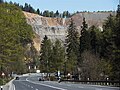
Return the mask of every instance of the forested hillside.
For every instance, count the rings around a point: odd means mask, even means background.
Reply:
[[[95,25],[96,23],[89,22],[88,23],[87,18],[91,18],[84,15],[83,19],[79,19],[76,17],[72,16],[69,20],[69,26],[67,23],[67,28],[65,28],[67,34],[68,35],[64,34],[63,33],[65,42],[64,43],[54,37],[56,35],[54,34],[50,34],[50,29],[54,33],[61,30],[64,32],[64,27],[60,27],[65,24],[65,20],[63,18],[61,21],[62,24],[53,24],[53,18],[51,18],[51,20],[47,17],[48,21],[51,21],[52,24],[47,23],[47,21],[44,17],[40,16],[35,17],[36,15],[31,16],[32,14],[27,13],[23,14],[22,10],[15,5],[11,4],[3,3],[5,4],[0,4],[0,73],[5,72],[3,73],[9,74],[13,72],[17,73],[34,72],[35,70],[34,68],[40,69],[42,73],[49,73],[53,72],[54,73],[60,70],[64,75],[65,76],[69,73],[78,77],[79,75],[79,79],[83,80],[87,80],[88,78],[91,80],[106,80],[106,78],[109,78],[109,80],[119,80],[120,76],[120,42],[119,44],[120,38],[120,5],[118,8],[116,15],[110,15],[105,21],[100,23],[102,28],[102,30],[99,29],[99,25]],[[32,41],[34,37],[34,34],[32,30],[32,28],[41,34],[40,37],[43,35],[43,37],[42,43],[40,43],[39,42],[38,48],[41,48],[41,50],[38,54],[33,46],[33,45]],[[56,41],[52,42],[48,35],[52,36],[55,40]],[[27,24],[26,19],[31,23],[30,25]],[[78,32],[77,24],[79,25],[80,31]],[[51,26],[50,28],[46,27],[43,27],[46,25]],[[99,22],[100,19],[95,19],[96,22]],[[29,18],[25,17],[24,15],[29,16],[31,17]],[[98,16],[97,13],[93,17]],[[36,25],[31,27],[31,24]],[[40,32],[40,30],[42,30],[45,32]],[[79,16],[82,14],[76,14]],[[59,37],[62,34],[58,34]],[[41,44],[41,47],[39,47],[40,44]],[[59,20],[58,18],[56,22]],[[27,67],[30,66],[30,68]],[[40,26],[43,25],[42,27]]]
[[[4,4],[0,4],[0,73],[4,72],[6,76],[8,74],[9,74],[13,72],[20,73],[24,73],[26,71],[25,58],[26,54],[25,52],[27,49],[27,44],[31,43],[34,36],[33,34],[34,34],[32,30],[31,26],[26,23],[26,19],[23,14],[21,9],[14,5],[11,5],[6,3]]]

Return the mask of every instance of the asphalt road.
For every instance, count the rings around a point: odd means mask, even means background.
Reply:
[[[13,83],[15,86],[15,90],[120,90],[120,88],[116,87],[101,86],[91,85],[77,84],[69,83],[61,82],[61,83],[49,81],[38,81],[38,76],[31,76],[29,77],[22,77],[18,80],[14,80]]]

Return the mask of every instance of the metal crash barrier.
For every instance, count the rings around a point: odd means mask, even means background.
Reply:
[[[75,83],[86,84],[95,85],[99,85],[112,86],[120,87],[120,81],[96,81],[88,80],[90,81],[78,80],[62,80],[62,82],[71,82]]]

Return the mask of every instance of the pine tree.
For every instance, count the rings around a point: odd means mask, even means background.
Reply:
[[[113,57],[112,63],[113,67],[113,77],[115,80],[119,80],[120,76],[120,41],[119,43],[120,39],[120,5],[118,5],[117,14],[115,18],[114,26],[113,31],[113,39],[114,37],[113,42],[115,44],[113,44],[115,47],[113,53],[114,56]]]
[[[50,12],[47,10],[46,9],[43,13],[43,16],[48,17],[50,17]]]
[[[65,18],[66,16],[66,11],[64,11],[62,17]]]
[[[54,17],[54,12],[52,10],[50,13],[50,17]]]
[[[90,37],[90,48],[94,54],[100,53],[100,36],[101,38],[100,33],[101,33],[98,28],[93,25],[93,27],[92,25],[89,29]]]
[[[37,9],[37,14],[40,15],[40,11],[41,10]]]
[[[57,10],[55,14],[56,17],[59,17],[59,11]]]
[[[75,25],[75,24],[71,18],[71,22],[68,28],[68,34],[66,38],[68,39],[66,39],[67,51],[66,49],[68,59],[67,63],[68,63],[70,67],[68,67],[72,70],[70,71],[75,71],[73,70],[77,68],[75,66],[77,65],[79,57],[79,34]]]
[[[105,58],[106,60],[110,61],[110,62],[112,66],[112,75],[110,75],[110,78],[116,80],[118,80],[120,78],[119,74],[120,76],[120,61],[119,63],[120,57],[120,51],[119,53],[120,49],[120,42],[119,44],[120,36],[119,38],[120,34],[120,20],[119,11],[117,11],[117,13],[116,17],[111,15],[109,16],[104,25],[103,31],[104,29],[103,34],[102,45],[101,56]]]
[[[53,57],[52,60],[53,58],[52,62],[52,66],[54,66],[51,68],[55,69],[55,71],[61,70],[59,71],[63,70],[63,66],[65,58],[65,50],[60,41],[60,40],[57,39],[55,42],[55,43],[53,47],[53,55],[52,53]]]
[[[119,43],[120,37],[120,5],[118,5],[117,13],[116,17],[116,21],[115,26],[116,24],[116,30],[114,30],[114,34],[116,35],[115,38],[115,43],[120,50],[120,41]]]
[[[101,56],[108,59],[110,57],[112,57],[112,52],[114,48],[115,48],[113,44],[114,44],[113,39],[113,31],[115,26],[114,21],[115,19],[111,14],[105,22],[103,27],[103,31],[102,36],[103,34],[101,42]]]
[[[52,44],[50,40],[51,39],[47,39],[49,38],[45,35],[45,36],[42,42],[41,46],[41,50],[40,54],[41,52],[40,61],[41,64],[40,65],[41,71],[49,72],[50,64],[51,60],[50,62],[51,58],[52,50]]]
[[[70,14],[67,10],[66,12],[66,17],[69,18],[70,16]]]
[[[29,12],[29,5],[26,3],[25,2],[24,11]]]
[[[80,41],[80,50],[81,54],[84,50],[89,50],[90,48],[90,36],[88,30],[88,25],[86,23],[85,18],[83,18],[83,24],[82,22],[83,26],[80,28],[82,28],[81,32]]]
[[[1,65],[1,60],[3,63],[3,68],[5,72],[10,73],[12,71],[16,72],[17,73],[23,73],[21,72],[25,71],[25,63],[26,65],[25,58],[25,52],[28,44],[31,43],[34,35],[33,34],[32,27],[29,25],[27,23],[21,9],[14,5],[8,4],[1,4],[0,7],[0,20],[1,18],[0,27],[0,34],[1,32],[0,37],[0,67]],[[9,10],[8,11],[8,12],[5,11]]]

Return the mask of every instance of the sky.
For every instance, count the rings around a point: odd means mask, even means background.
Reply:
[[[76,12],[77,11],[92,11],[90,12],[95,11],[108,11],[112,10],[113,11],[117,9],[117,6],[119,2],[119,0],[3,0],[9,2],[9,1],[16,2],[22,5],[24,5],[26,3],[30,4],[33,8],[37,9],[38,7],[40,10],[41,11],[47,10],[51,11],[55,11],[54,12],[58,10],[59,12],[68,11],[72,13]]]

